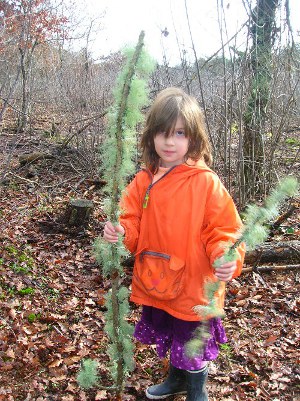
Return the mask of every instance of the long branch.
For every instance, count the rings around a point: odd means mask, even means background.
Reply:
[[[119,208],[118,201],[120,196],[121,186],[120,180],[118,172],[122,163],[124,147],[123,142],[123,135],[124,129],[123,124],[128,104],[128,98],[130,91],[132,80],[135,73],[135,69],[143,47],[144,32],[142,31],[139,37],[138,43],[128,68],[127,74],[125,78],[118,110],[115,134],[117,153],[114,168],[112,191],[112,200],[111,219],[116,222]],[[120,395],[122,388],[124,375],[123,354],[124,354],[123,345],[118,330],[120,326],[120,311],[119,302],[117,294],[119,288],[120,278],[119,268],[115,267],[112,273],[112,289],[111,300],[113,312],[113,328],[114,336],[118,353],[117,368],[117,375],[116,384]],[[120,257],[117,248],[112,245],[112,258],[113,266],[120,266]]]
[[[143,30],[140,34],[138,42],[130,64],[129,66],[127,75],[124,81],[120,103],[118,107],[118,111],[115,136],[116,136],[117,153],[114,168],[113,180],[112,191],[112,198],[117,205],[120,193],[119,188],[120,187],[118,171],[122,162],[123,154],[123,143],[122,145],[123,137],[122,133],[123,131],[123,120],[126,113],[127,107],[128,98],[130,90],[133,77],[134,77],[136,65],[141,54],[145,34]],[[112,216],[114,221],[118,220],[117,219],[117,214],[118,210],[116,207],[115,210],[112,210]]]

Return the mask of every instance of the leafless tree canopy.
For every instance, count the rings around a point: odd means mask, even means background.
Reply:
[[[166,29],[162,33],[162,53],[164,62],[158,65],[149,82],[151,97],[166,86],[179,86],[195,96],[204,109],[208,131],[214,152],[214,166],[237,201],[241,208],[251,199],[265,195],[276,180],[284,174],[294,173],[299,166],[299,61],[300,48],[291,29],[289,20],[290,10],[288,1],[262,0],[253,1],[245,0],[244,5],[248,13],[248,20],[244,22],[234,36],[226,40],[221,34],[219,51],[205,59],[198,56],[193,40],[195,33],[190,29],[188,0],[186,3],[186,20],[191,42],[193,61],[187,61],[186,51],[178,42],[178,52],[181,61],[175,66],[170,66],[163,42],[171,39]],[[0,113],[1,133],[16,132],[7,151],[7,159],[1,167],[2,180],[9,170],[10,162],[21,135],[33,138],[41,138],[55,146],[75,149],[78,155],[76,169],[84,174],[97,174],[99,166],[98,151],[105,134],[105,117],[112,100],[112,88],[123,61],[121,53],[112,54],[95,61],[90,51],[90,35],[95,26],[101,26],[101,21],[92,21],[87,24],[84,47],[78,51],[70,51],[68,45],[75,40],[70,34],[74,27],[70,26],[70,20],[62,17],[62,1],[55,6],[49,1],[29,0],[30,9],[18,10],[22,15],[21,24],[9,29],[17,11],[12,7],[21,1],[5,1],[1,3],[0,16],[1,45],[0,52]],[[35,30],[34,20],[41,11],[52,17],[57,29],[45,25],[43,34]],[[250,156],[245,154],[245,139],[250,130],[253,136],[251,144],[253,156],[249,170],[260,174],[252,178],[244,173]],[[221,32],[226,21],[222,2],[217,2]],[[242,51],[236,47],[237,39],[242,36],[245,44]],[[262,34],[269,48],[261,53]],[[258,54],[268,54],[264,59]],[[259,31],[261,22],[264,29]]]

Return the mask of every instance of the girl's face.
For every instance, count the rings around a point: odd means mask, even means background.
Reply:
[[[167,136],[167,132],[159,132],[155,135],[154,140],[155,149],[157,153],[161,160],[161,166],[170,168],[176,165],[182,164],[187,153],[189,145],[189,139],[185,136],[184,123],[183,119],[179,116],[177,120],[173,131]]]

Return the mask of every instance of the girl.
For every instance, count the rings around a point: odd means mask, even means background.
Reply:
[[[223,307],[224,302],[225,282],[240,274],[244,255],[242,247],[238,249],[238,258],[235,262],[223,263],[221,267],[213,269],[213,262],[224,254],[224,243],[234,242],[236,232],[242,225],[232,199],[216,175],[208,166],[211,162],[211,153],[202,113],[196,100],[178,88],[168,88],[160,92],[149,111],[141,140],[141,147],[145,168],[140,171],[128,186],[121,202],[122,212],[119,225],[113,226],[111,222],[107,222],[104,228],[104,239],[112,243],[117,242],[119,234],[124,236],[124,244],[135,256],[132,284],[131,301],[143,305],[142,316],[135,329],[134,337],[146,344],[155,344],[159,357],[164,357],[170,350],[170,370],[167,379],[161,384],[149,387],[146,391],[146,396],[150,399],[163,399],[176,394],[187,394],[187,401],[208,401],[205,385],[207,374],[207,361],[215,359],[218,354],[218,343],[226,343],[226,336],[220,319],[211,318],[209,322],[210,334],[203,351],[191,359],[185,355],[185,344],[192,336],[194,331],[201,323],[201,318],[193,310],[194,305],[207,305],[204,293],[204,285],[207,280],[222,280],[222,285],[217,295],[219,307]]]

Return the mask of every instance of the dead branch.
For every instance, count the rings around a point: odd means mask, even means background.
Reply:
[[[19,157],[19,162],[21,166],[23,166],[30,163],[31,164],[43,159],[52,159],[56,158],[52,155],[47,153],[37,152],[35,152],[33,153],[21,155]]]
[[[276,229],[285,221],[290,217],[297,208],[297,204],[296,203],[292,203],[287,211],[279,216],[276,221],[272,224],[271,229],[272,230]]]
[[[62,144],[61,145],[61,151],[71,142],[74,137],[80,134],[84,131],[98,119],[100,119],[104,117],[107,113],[107,111],[104,111],[104,112],[96,116],[90,118],[88,122],[79,129],[69,136],[64,139]],[[71,129],[70,130],[71,132]]]
[[[251,272],[251,271],[260,272],[282,271],[287,270],[296,270],[300,269],[300,264],[296,264],[298,265],[284,265],[270,266],[264,265],[266,266],[247,267],[242,269],[242,273]]]

